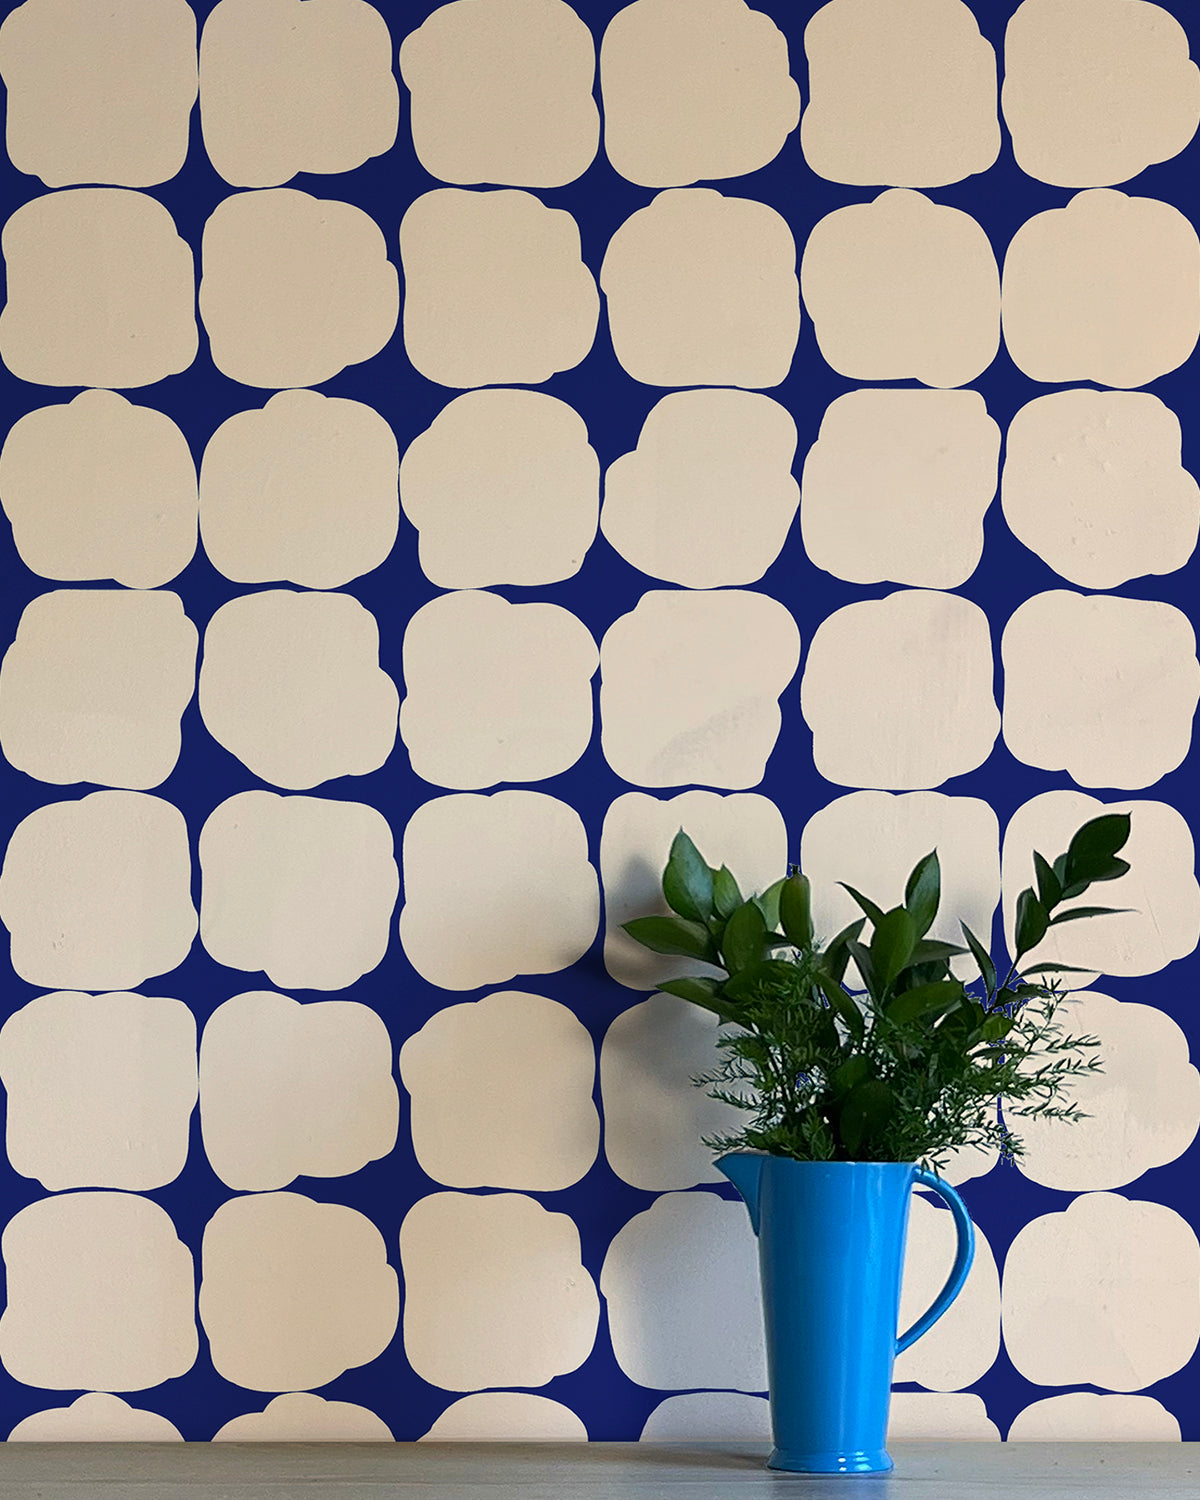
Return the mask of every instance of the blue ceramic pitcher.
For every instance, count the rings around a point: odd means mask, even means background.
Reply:
[[[743,1195],[758,1240],[774,1447],[768,1467],[811,1473],[877,1472],[893,1468],[885,1445],[894,1358],[937,1322],[961,1290],[974,1256],[974,1237],[970,1218],[959,1196],[940,1178],[911,1164],[864,1162],[810,1162],[736,1151],[720,1158],[715,1164]],[[958,1246],[949,1278],[931,1308],[898,1339],[897,1326],[911,1190],[917,1183],[938,1192],[953,1212]]]

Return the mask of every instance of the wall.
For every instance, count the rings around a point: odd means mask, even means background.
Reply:
[[[619,922],[647,905],[676,827],[760,888],[798,857],[816,882],[826,931],[844,916],[837,878],[893,900],[907,866],[936,843],[947,875],[946,936],[960,914],[1000,938],[1034,846],[1049,850],[1098,805],[1132,809],[1131,872],[1110,895],[1134,911],[1060,943],[1106,971],[1076,1005],[1109,1059],[1082,1126],[1035,1131],[1021,1171],[973,1155],[952,1165],[979,1228],[980,1256],[962,1301],[897,1367],[897,1434],[1196,1439],[1200,1275],[1193,1155],[1200,1082],[1188,1059],[1200,900],[1193,873],[1196,481],[1198,79],[1182,0],[835,0],[827,5],[731,0],[464,0],[448,5],[327,0],[26,0],[0,27],[5,89],[3,397],[0,917],[12,941],[0,1059],[5,1094],[0,1431],[18,1437],[736,1436],[766,1429],[749,1226],[696,1141],[715,1116],[687,1080],[713,1053],[705,1017],[652,992],[664,970],[621,937]],[[916,1200],[906,1301],[922,1301],[948,1255],[946,1215]]]

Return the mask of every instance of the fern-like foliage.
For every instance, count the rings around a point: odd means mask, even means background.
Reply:
[[[1015,1125],[1028,1118],[1077,1119],[1082,1115],[1070,1096],[1075,1080],[1101,1068],[1097,1038],[1068,1030],[1070,1000],[1060,989],[1066,966],[1041,963],[1021,971],[1021,961],[1056,923],[1098,917],[1117,908],[1071,905],[1092,883],[1119,878],[1130,866],[1116,855],[1129,836],[1128,815],[1105,815],[1084,825],[1054,863],[1034,854],[1036,885],[1021,893],[1016,906],[1015,955],[1004,973],[964,923],[964,947],[927,938],[940,904],[940,871],[935,850],[918,862],[907,880],[904,903],[887,911],[847,886],[865,915],[823,945],[813,931],[809,882],[796,870],[765,892],[744,900],[730,871],[710,867],[682,829],[673,843],[662,886],[673,915],[640,918],[625,929],[654,951],[685,954],[714,965],[724,977],[671,979],[659,988],[715,1011],[724,1024],[718,1042],[719,1064],[695,1082],[747,1117],[741,1129],[705,1138],[714,1151],[749,1149],[805,1160],[917,1161],[936,1171],[960,1147],[994,1148],[1007,1160],[1022,1153]],[[968,954],[980,974],[967,984],[952,973],[951,960]],[[845,984],[851,961],[859,973],[860,987]]]

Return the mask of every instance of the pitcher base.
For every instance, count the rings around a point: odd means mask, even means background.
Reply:
[[[885,1449],[838,1451],[807,1451],[777,1448],[773,1449],[767,1464],[768,1468],[792,1472],[811,1473],[881,1473],[894,1469],[893,1461]]]

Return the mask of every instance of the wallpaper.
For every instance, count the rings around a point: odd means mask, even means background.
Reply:
[[[27,0],[2,12],[0,495],[0,921],[3,925],[0,1435],[20,1439],[740,1438],[766,1435],[765,1368],[749,1217],[698,1141],[726,1118],[689,1080],[714,1058],[714,1019],[653,989],[674,968],[631,943],[619,924],[649,909],[676,829],[755,890],[802,862],[826,934],[850,917],[842,879],[891,904],[915,858],[937,846],[947,894],[935,936],[957,937],[960,916],[1002,944],[1035,847],[1053,853],[1100,807],[1131,811],[1130,872],[1109,893],[1124,915],[1066,926],[1037,956],[1090,965],[1071,1015],[1102,1040],[1107,1070],[1080,1090],[1085,1122],[1030,1128],[1020,1169],[973,1151],[950,1163],[978,1229],[977,1262],[954,1309],[897,1362],[892,1437],[1200,1440],[1200,1247],[1196,1209],[1197,798],[1191,736],[1200,678],[1191,613],[1197,536],[1200,38],[1184,0],[577,0]],[[929,1302],[952,1258],[949,1214],[914,1197],[902,1318]]]

